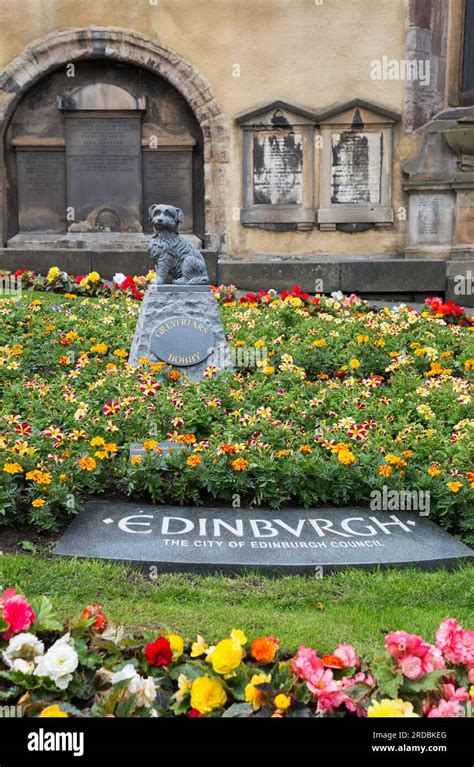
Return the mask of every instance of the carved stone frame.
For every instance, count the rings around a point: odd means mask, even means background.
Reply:
[[[275,101],[236,117],[236,122],[243,130],[243,196],[240,220],[244,226],[262,227],[278,225],[282,228],[295,228],[300,231],[311,230],[315,224],[316,214],[314,202],[314,133],[318,115],[282,101]],[[254,179],[253,140],[256,132],[266,132],[277,133],[280,129],[283,133],[293,131],[302,136],[303,152],[302,179],[302,198],[300,204],[291,203],[261,204],[254,202]]]
[[[149,70],[164,78],[180,92],[191,108],[202,130],[204,145],[205,223],[207,246],[214,250],[225,250],[225,236],[227,215],[228,175],[230,138],[228,124],[207,82],[196,69],[179,55],[153,40],[135,32],[113,27],[89,27],[56,31],[30,45],[0,72],[0,127],[3,140],[10,119],[20,99],[29,88],[46,74],[59,67],[85,59],[102,59],[126,62]],[[0,247],[4,246],[7,234],[6,186],[5,161],[2,151],[0,159]]]

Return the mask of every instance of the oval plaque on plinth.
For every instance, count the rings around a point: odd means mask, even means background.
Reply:
[[[214,334],[209,325],[194,318],[182,316],[169,318],[157,325],[153,332],[151,343],[151,349],[158,358],[171,365],[178,367],[185,367],[197,364],[208,358],[213,350],[215,342]]]

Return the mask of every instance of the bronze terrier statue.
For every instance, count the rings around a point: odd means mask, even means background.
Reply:
[[[173,206],[164,204],[154,204],[149,207],[148,214],[154,228],[154,234],[150,241],[149,252],[154,263],[157,276],[156,283],[160,285],[164,284],[168,276],[171,276],[173,284],[192,284],[197,285],[210,284],[204,258],[196,247],[177,233],[178,225],[184,220],[183,210]]]

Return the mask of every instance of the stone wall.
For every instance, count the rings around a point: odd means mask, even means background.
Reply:
[[[13,71],[7,69],[0,98],[7,116],[21,90],[30,86],[44,71],[87,56],[103,56],[147,66],[172,82],[192,107],[204,136],[204,162],[206,231],[212,235],[211,246],[246,259],[254,254],[399,254],[404,245],[406,222],[396,217],[392,226],[379,232],[373,229],[355,234],[320,231],[317,227],[305,232],[276,232],[242,227],[238,213],[242,203],[242,132],[234,117],[272,99],[281,99],[318,112],[359,97],[396,112],[403,112],[404,84],[401,80],[372,80],[370,73],[371,62],[386,55],[400,60],[405,54],[406,0],[257,0],[160,0],[156,3],[151,0],[81,0],[80,4],[55,0],[18,0],[0,5],[0,25],[3,31],[0,53],[0,66],[5,67],[36,41],[48,35],[64,36],[62,45],[52,36],[43,47],[34,45]],[[396,212],[404,203],[401,182],[399,151],[401,127],[394,128],[393,207]],[[112,25],[120,26],[111,37],[103,31]],[[134,35],[141,41],[135,46],[129,44]],[[97,32],[73,32],[93,27]],[[149,57],[143,40],[150,40]],[[319,191],[315,183],[315,202],[317,207]]]

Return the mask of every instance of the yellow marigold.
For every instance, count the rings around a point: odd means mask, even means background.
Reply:
[[[464,366],[467,370],[474,370],[474,359],[469,359],[465,361]]]
[[[64,296],[65,298],[72,299],[77,299],[77,295],[72,293],[65,293]]]
[[[258,689],[258,685],[271,682],[271,674],[254,674],[251,679],[250,683],[245,686],[245,698],[246,702],[252,705],[254,710],[258,710],[261,706],[261,699],[262,691]]]
[[[221,674],[227,674],[233,671],[239,666],[242,659],[243,652],[241,643],[237,640],[229,638],[221,641],[216,645],[212,653],[208,656],[215,672]]]
[[[119,348],[115,350],[114,349],[113,355],[122,358],[124,358],[128,357],[128,352],[123,349]]]
[[[23,471],[23,467],[19,463],[13,462],[11,463],[5,463],[3,467],[3,471],[6,473],[12,474],[19,473]]]
[[[385,464],[383,465],[379,465],[378,468],[378,473],[380,476],[387,477],[392,476],[390,475],[394,472],[391,466]]]
[[[214,710],[223,707],[227,700],[227,696],[221,680],[216,678],[212,679],[207,675],[199,677],[193,681],[191,691],[191,707],[197,710],[202,715],[208,714]]]
[[[463,487],[462,482],[458,481],[454,481],[446,483],[447,487],[454,493],[456,493]]]
[[[141,460],[141,456],[138,455],[132,456],[130,463],[135,465],[140,464],[142,459]]]
[[[358,343],[367,343],[369,340],[369,336],[364,334],[359,334],[356,339]]]
[[[313,347],[317,347],[321,348],[325,346],[326,346],[326,341],[323,339],[316,339],[312,344]]]
[[[386,718],[412,718],[420,716],[414,712],[412,704],[399,699],[388,699],[386,698],[379,701],[374,700],[367,711],[367,716],[371,718],[381,717]]]
[[[79,459],[78,464],[79,468],[83,470],[90,471],[94,471],[97,465],[96,460],[92,457],[86,456]]]
[[[248,467],[249,464],[247,460],[242,458],[238,458],[231,461],[231,466],[234,471],[245,471]]]
[[[146,440],[143,444],[143,449],[147,451],[152,450],[158,446],[158,441],[152,439],[150,440]]]
[[[427,472],[429,476],[433,477],[437,476],[441,473],[441,469],[440,469],[438,464],[433,464],[428,468]]]
[[[104,353],[108,350],[108,346],[104,343],[98,343],[91,347],[90,352]]]
[[[63,473],[62,472],[59,476],[59,481],[66,481],[67,479],[67,474]]]
[[[202,458],[198,455],[194,454],[187,458],[187,465],[191,467],[195,467],[199,466],[202,462]]]
[[[360,367],[360,361],[356,358],[352,358],[349,363],[349,367],[352,369],[356,369]]]
[[[273,366],[267,365],[263,368],[262,372],[267,376],[272,375],[275,373],[275,369]]]
[[[90,282],[95,283],[99,281],[100,281],[100,274],[95,271],[91,271],[87,276],[87,278]]]
[[[27,480],[33,481],[43,485],[47,485],[51,484],[52,480],[52,476],[50,473],[41,471],[37,469],[29,472],[25,475]]]
[[[277,695],[274,699],[274,704],[277,709],[281,710],[285,710],[290,707],[291,703],[291,698],[287,695],[281,693]]]
[[[61,709],[57,704],[53,704],[43,709],[39,716],[41,718],[68,718],[69,715]]]
[[[34,508],[39,508],[43,507],[46,503],[47,502],[43,499],[34,499],[31,504]]]
[[[261,348],[261,347],[265,347],[266,344],[264,340],[260,339],[254,343],[254,347]]]
[[[176,660],[183,655],[184,649],[184,642],[181,636],[175,633],[171,633],[166,635],[166,639],[169,641],[173,655],[173,660]]]
[[[310,445],[306,444],[302,444],[298,449],[299,452],[302,453],[306,453],[310,454],[313,452],[313,448]]]
[[[399,457],[393,454],[388,453],[385,457],[387,463],[397,467],[403,467],[407,465],[405,461]]]
[[[356,460],[355,455],[349,450],[340,450],[337,456],[340,463],[344,465],[348,465],[353,464]]]
[[[102,437],[94,437],[90,442],[89,444],[94,447],[101,446],[105,445],[105,439]]]

